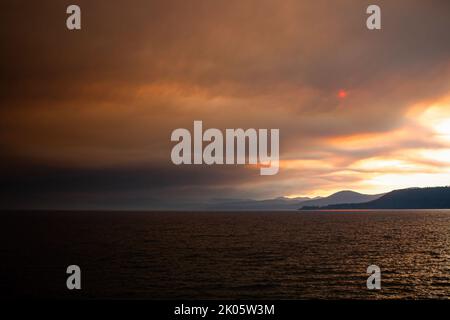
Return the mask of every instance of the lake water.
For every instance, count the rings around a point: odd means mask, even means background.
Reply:
[[[2,295],[42,297],[189,299],[260,299],[361,299],[450,298],[450,210],[403,211],[329,212],[178,212],[1,212],[0,281]],[[66,267],[72,264],[80,265],[82,272],[82,290],[75,292],[66,290]],[[379,265],[382,273],[382,290],[368,290],[366,286],[366,269],[371,264]]]

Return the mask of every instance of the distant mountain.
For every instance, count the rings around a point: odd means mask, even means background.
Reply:
[[[337,204],[329,205],[317,208],[315,209],[450,209],[450,187],[432,187],[430,188],[416,188],[396,190],[390,192],[375,200],[364,203],[357,203]]]
[[[370,195],[362,194],[357,192],[345,190],[346,191],[341,191],[333,194],[327,197],[316,199],[304,201],[300,204],[301,209],[307,209],[310,207],[321,207],[329,205],[342,204],[347,204],[351,203],[354,204],[368,202],[379,198],[385,194]]]
[[[261,200],[245,199],[214,199],[206,206],[205,210],[287,210],[296,210],[301,207],[315,207],[335,204],[358,203],[366,202],[377,199],[383,195],[368,195],[350,191],[341,191],[326,197],[317,197],[313,198],[303,197],[292,198],[280,197],[272,199]]]
[[[207,206],[207,209],[214,210],[296,210],[300,206],[303,201],[309,200],[312,198],[305,197],[289,198],[283,197],[279,197],[279,198],[263,200],[241,199],[217,199],[215,200]]]

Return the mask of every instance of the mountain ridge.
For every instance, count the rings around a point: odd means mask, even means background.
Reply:
[[[356,203],[334,204],[323,206],[316,206],[302,207],[303,210],[312,210],[317,209],[321,210],[334,209],[332,210],[341,209],[450,209],[450,186],[445,186],[443,187],[411,188],[394,190],[385,194],[379,198],[374,200],[362,203]]]
[[[337,204],[356,203],[362,203],[371,201],[379,198],[385,194],[378,194],[372,195],[364,194],[349,190],[343,190],[319,199],[307,200],[302,202],[301,205],[302,207],[319,206],[333,205]]]
[[[306,197],[289,198],[285,197],[279,197],[271,199],[258,200],[248,199],[215,199],[210,203],[208,204],[206,209],[217,210],[296,210],[300,207],[307,206],[320,206],[332,204],[353,203],[358,203],[370,201],[378,198],[383,194],[369,195],[348,190],[344,190],[332,194],[326,197],[316,197],[312,198]]]

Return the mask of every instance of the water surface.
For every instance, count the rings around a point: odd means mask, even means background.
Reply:
[[[60,212],[2,212],[0,284],[2,295],[17,295],[35,297],[138,298],[165,299],[233,299],[237,298],[292,299],[357,299],[450,298],[450,210],[403,211],[329,212]],[[67,265],[78,264],[82,270],[82,290],[78,292],[68,291],[65,286]],[[373,263],[382,269],[382,291],[369,291],[366,287],[366,268]]]

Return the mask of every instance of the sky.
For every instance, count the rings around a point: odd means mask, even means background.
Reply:
[[[243,198],[262,199],[279,197],[325,196],[342,189],[374,194],[401,188],[450,185],[450,2],[445,0],[372,1],[228,0],[224,1],[120,0],[35,1],[7,0],[0,3],[0,34],[4,45],[0,53],[0,160],[1,208],[77,208],[149,209],[182,208],[221,198]],[[204,128],[280,128],[280,171],[274,176],[261,176],[257,168],[239,165],[174,165],[170,159],[172,131],[178,128],[192,129],[194,120],[202,120]],[[82,30],[69,32],[66,27],[66,6],[79,4],[82,14]],[[366,29],[366,8],[370,3],[381,6],[382,29],[373,31]]]

